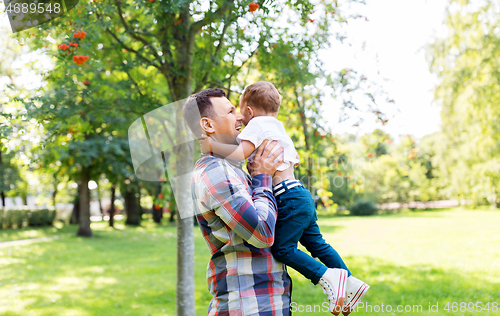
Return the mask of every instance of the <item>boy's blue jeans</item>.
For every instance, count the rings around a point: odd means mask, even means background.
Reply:
[[[281,184],[283,185],[284,192],[276,196],[278,211],[278,216],[276,224],[274,243],[272,247],[272,253],[277,260],[293,268],[312,281],[313,284],[317,284],[322,276],[327,270],[327,268],[341,268],[348,271],[348,276],[352,275],[349,270],[337,252],[324,240],[317,224],[317,217],[314,202],[310,193],[302,184],[291,188],[290,189],[284,180]],[[302,251],[297,248],[299,242],[311,253],[312,257]],[[323,264],[312,258],[319,258]]]

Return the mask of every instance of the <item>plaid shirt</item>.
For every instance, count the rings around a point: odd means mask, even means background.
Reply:
[[[211,252],[211,257],[207,269],[207,281],[212,298],[208,311],[208,316],[289,316],[290,312],[291,280],[283,264],[275,260],[271,253],[270,247],[273,243],[277,209],[276,202],[271,189],[272,179],[270,175],[258,175],[251,179],[249,175],[241,169],[241,163],[208,155],[204,155],[196,162],[191,184],[197,220],[205,240]]]

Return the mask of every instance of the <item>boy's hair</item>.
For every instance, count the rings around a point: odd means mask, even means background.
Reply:
[[[212,118],[217,116],[213,108],[213,105],[210,99],[212,97],[224,97],[227,95],[223,89],[217,88],[211,89],[209,88],[194,94],[190,96],[186,102],[183,106],[183,117],[188,126],[195,136],[199,138],[204,131],[202,129],[200,125],[200,119],[204,117]]]
[[[263,110],[267,113],[274,113],[278,111],[280,106],[281,101],[281,97],[278,91],[272,83],[264,81],[260,81],[247,86],[241,98],[241,104],[247,103],[247,106],[251,106],[255,108]]]

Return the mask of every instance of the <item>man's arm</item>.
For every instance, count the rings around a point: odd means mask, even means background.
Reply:
[[[206,207],[210,209],[215,209],[215,213],[223,220],[225,224],[239,236],[255,247],[262,248],[270,247],[274,241],[274,231],[276,219],[277,206],[271,189],[272,181],[271,176],[282,161],[272,162],[283,150],[278,150],[272,155],[268,157],[269,153],[272,148],[268,149],[262,155],[262,148],[259,146],[260,155],[259,164],[254,171],[258,173],[253,177],[252,182],[253,191],[251,196],[247,193],[246,186],[228,164],[223,163],[213,168],[208,168],[201,177],[208,189],[207,196],[203,201]],[[266,159],[261,157],[265,155]]]

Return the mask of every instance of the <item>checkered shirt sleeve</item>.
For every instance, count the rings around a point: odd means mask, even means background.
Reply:
[[[192,189],[198,223],[212,256],[207,267],[207,280],[210,291],[213,297],[209,307],[209,315],[236,315],[255,316],[269,315],[284,316],[289,314],[291,282],[284,265],[274,259],[269,248],[273,243],[277,209],[276,202],[271,190],[272,179],[270,175],[257,175],[252,179],[240,168],[235,167],[226,160],[210,156],[204,156],[196,163],[192,184]]]

